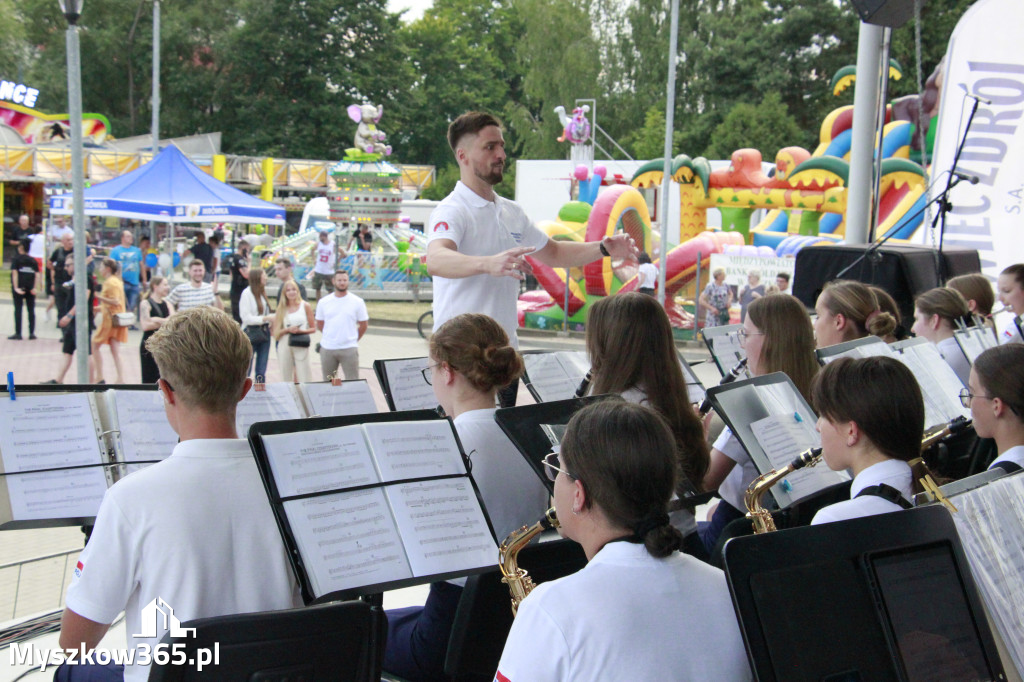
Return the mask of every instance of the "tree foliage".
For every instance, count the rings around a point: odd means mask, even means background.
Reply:
[[[777,151],[782,148],[795,145],[794,141],[800,138],[801,130],[799,124],[789,112],[778,92],[768,92],[757,106],[743,102],[735,105],[715,129],[704,155],[713,158],[728,159],[733,151],[743,148],[756,148],[761,152],[763,160],[770,162],[774,161]]]

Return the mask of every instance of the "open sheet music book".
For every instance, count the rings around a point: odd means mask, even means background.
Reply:
[[[306,416],[313,417],[340,416],[377,413],[379,410],[367,380],[359,380],[345,381],[338,385],[329,382],[298,384],[296,387],[301,397]]]
[[[963,388],[963,384],[949,365],[942,357],[935,345],[923,338],[914,338],[892,344],[895,357],[906,365],[914,375],[920,386],[925,404],[926,420],[925,427],[929,428],[947,423],[958,417],[970,418],[970,410],[962,405],[958,394]]]
[[[760,474],[785,467],[798,455],[809,448],[820,446],[820,437],[815,428],[817,417],[792,382],[784,373],[780,372],[710,388],[708,394],[716,411],[720,415],[749,454]],[[828,487],[851,480],[846,472],[831,471],[823,461],[816,466],[797,470],[770,490],[780,507],[785,507]]]
[[[115,450],[118,454],[117,460],[128,464],[120,474],[128,474],[169,456],[178,442],[178,436],[167,420],[161,392],[151,390],[114,388],[99,394],[98,406],[102,423],[107,425],[115,441]]]
[[[577,390],[591,366],[588,356],[584,351],[536,351],[522,353],[525,367],[524,380],[528,389],[537,402],[549,402],[574,398]]]
[[[894,351],[886,342],[877,336],[868,336],[862,338],[817,349],[816,355],[820,364],[824,365],[833,360],[842,357],[862,358],[880,356],[893,357]]]
[[[432,388],[423,377],[423,370],[430,366],[429,358],[423,357],[374,361],[373,368],[383,391],[389,407],[393,411],[400,411],[426,409],[435,409],[438,403]]]
[[[959,509],[952,516],[983,600],[995,627],[999,633],[1016,669],[1024,673],[1024,620],[1020,617],[1024,594],[1024,509],[1024,475],[1018,474],[998,478],[989,483],[949,499]]]
[[[975,326],[964,329],[954,330],[954,337],[969,361],[972,365],[977,357],[987,349],[995,347],[999,345],[993,330],[980,326]]]
[[[742,325],[736,324],[711,327],[706,327],[700,332],[723,378],[740,361],[746,357],[738,332],[742,329]]]
[[[256,424],[248,436],[306,602],[328,598],[345,598],[492,569],[497,561],[497,544],[451,422],[427,411]]]

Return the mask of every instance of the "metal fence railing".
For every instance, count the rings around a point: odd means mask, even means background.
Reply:
[[[0,565],[0,620],[9,620],[17,617],[60,608],[63,604],[65,589],[76,564],[76,559],[83,549],[77,548],[71,550]]]

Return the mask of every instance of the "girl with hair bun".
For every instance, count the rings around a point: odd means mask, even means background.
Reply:
[[[896,326],[890,334],[880,337],[887,343],[891,343],[907,338],[909,334],[908,330],[904,327],[899,309],[894,299],[889,293],[877,286],[871,285],[870,288],[876,299],[880,312],[890,313],[896,322]]]
[[[508,336],[498,322],[486,315],[470,313],[457,316],[444,323],[431,335],[428,366],[423,373],[445,413],[451,416],[460,440],[472,464],[472,473],[499,541],[514,530],[539,519],[548,508],[549,494],[542,481],[494,420],[497,391],[519,380],[524,368],[521,356],[510,344]],[[425,606],[388,611],[388,632],[383,669],[412,682],[419,680],[446,680],[443,669],[449,639],[464,580],[432,584]]]
[[[970,409],[974,427],[978,437],[995,439],[998,456],[989,468],[1002,468],[1008,473],[1019,471],[1024,465],[1024,344],[1008,344],[984,351],[977,357],[971,370],[967,388],[961,392],[961,402]]]
[[[894,333],[898,324],[896,318],[891,314],[881,310],[877,298],[868,286],[856,281],[848,280],[835,280],[827,284],[817,300],[815,307],[817,318],[814,324],[814,329],[818,349],[872,335],[883,338]]]
[[[967,303],[959,292],[951,288],[939,287],[921,294],[915,301],[915,320],[911,330],[917,336],[926,339],[935,345],[942,356],[954,371],[962,383],[966,386],[969,378],[971,364],[955,339],[954,330],[960,325],[972,325],[973,323]]]
[[[554,481],[554,501],[562,535],[581,544],[589,563],[575,574],[538,585],[520,605],[499,664],[497,680],[544,682],[579,680],[750,680],[750,672],[723,572],[677,550],[682,537],[670,524],[667,512],[677,470],[674,438],[665,420],[653,410],[614,397],[581,408],[570,420],[558,454],[553,453],[544,461]]]

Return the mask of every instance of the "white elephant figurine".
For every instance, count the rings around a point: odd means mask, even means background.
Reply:
[[[375,126],[382,116],[383,110],[382,105],[362,104],[353,104],[348,107],[347,111],[350,118],[359,124],[354,140],[354,146],[361,152],[390,155],[392,149],[390,145],[385,144],[386,134]]]

